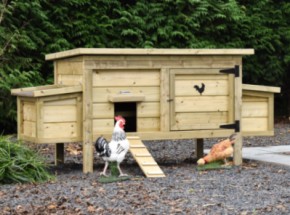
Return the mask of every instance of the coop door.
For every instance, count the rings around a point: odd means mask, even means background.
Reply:
[[[232,123],[234,122],[234,81],[235,75],[221,72],[221,69],[172,69],[170,72],[170,116],[171,114],[170,120],[171,130],[186,130],[209,129],[219,129],[221,125]]]

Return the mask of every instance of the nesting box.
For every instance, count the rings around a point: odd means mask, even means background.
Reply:
[[[255,85],[243,84],[242,109],[242,124],[241,122],[243,136],[269,136],[274,135],[274,93],[280,93],[280,87],[275,87],[263,86]]]
[[[31,107],[36,104],[36,112],[40,113],[32,119],[33,123],[43,126],[39,130],[26,131],[21,124],[25,123],[22,100],[29,99],[21,94],[16,94],[19,98],[19,130],[21,138],[31,138],[43,142],[53,140],[72,140],[71,134],[81,134],[79,128],[82,132],[82,137],[76,135],[74,140],[83,140],[83,150],[84,172],[91,172],[93,165],[93,156],[92,143],[100,135],[110,138],[114,125],[114,115],[123,115],[126,119],[126,129],[127,135],[138,136],[143,140],[224,137],[236,132],[237,137],[234,160],[236,164],[240,164],[242,160],[241,155],[242,144],[241,131],[241,120],[248,134],[252,131],[247,125],[249,121],[249,111],[253,111],[248,104],[242,105],[242,56],[255,54],[253,49],[102,49],[80,48],[46,55],[46,60],[54,61],[54,84],[63,88],[77,87],[78,91],[68,95],[74,96],[77,110],[70,113],[64,108],[59,108],[66,113],[59,112],[53,117],[50,112],[42,110],[47,107],[37,103],[46,104],[45,99],[53,99],[53,103],[59,103],[59,95],[65,96],[60,90],[49,96],[30,96]],[[45,132],[45,123],[50,123],[43,120],[54,118],[59,121],[54,123],[61,123],[62,118],[55,117],[73,115],[81,111],[83,113],[75,116],[77,129],[73,132],[71,128],[60,136],[53,133],[59,130],[56,124]],[[243,99],[247,101],[261,98],[247,89]],[[259,127],[258,133],[268,132],[273,127]],[[272,111],[267,116],[271,123]],[[249,110],[242,113],[242,106]],[[82,110],[79,106],[79,101],[82,101]],[[273,103],[269,102],[263,105],[269,106]],[[248,118],[242,121],[242,117]],[[50,114],[47,118],[46,114]]]
[[[12,94],[17,95],[18,126],[18,138],[24,140],[36,143],[45,143],[74,142],[82,140],[82,87],[78,85],[71,87],[66,87],[54,85],[50,86],[44,86],[28,88],[24,88],[12,90]]]

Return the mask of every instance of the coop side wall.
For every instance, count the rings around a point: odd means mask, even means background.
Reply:
[[[29,141],[34,141],[36,138],[36,100],[34,99],[17,97],[17,113],[18,121],[17,119],[18,127],[18,139],[25,139]]]

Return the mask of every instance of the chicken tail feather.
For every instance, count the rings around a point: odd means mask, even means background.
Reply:
[[[110,150],[108,141],[103,137],[102,136],[98,138],[95,143],[95,147],[96,151],[100,157],[105,157],[103,156],[110,157],[111,153],[111,150]]]

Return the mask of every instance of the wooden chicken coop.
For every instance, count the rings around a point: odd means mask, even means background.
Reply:
[[[31,88],[16,89],[11,92],[18,97],[18,135],[20,139],[41,143],[58,143],[78,141],[83,141],[83,172],[93,172],[93,143],[98,136],[103,135],[110,139],[114,125],[114,115],[123,115],[126,119],[126,131],[128,136],[138,136],[142,140],[167,139],[197,139],[197,155],[202,153],[202,138],[225,137],[236,131],[237,137],[234,153],[234,162],[237,166],[242,163],[242,135],[273,135],[273,93],[279,92],[279,88],[262,86],[242,85],[242,56],[255,54],[253,49],[112,49],[80,48],[46,55],[46,60],[53,61],[54,65],[54,85]]]

